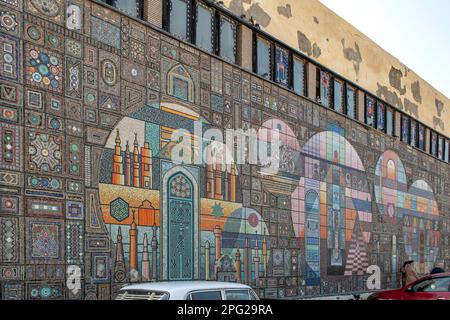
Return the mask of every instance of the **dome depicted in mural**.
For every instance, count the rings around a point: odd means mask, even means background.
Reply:
[[[253,259],[248,262],[249,270],[242,270],[242,280],[247,275],[252,278],[255,278],[255,267],[260,273],[267,274],[268,257],[270,256],[270,248],[269,231],[265,222],[261,215],[256,210],[249,208],[240,208],[232,212],[227,219],[223,228],[222,241],[222,251],[235,259],[236,255],[239,253],[242,260],[249,260],[249,253],[253,252]]]
[[[366,248],[371,236],[370,224],[372,220],[371,205],[371,197],[364,167],[355,149],[343,136],[339,131],[325,131],[315,135],[302,147],[300,163],[305,171],[292,195],[291,213],[295,236],[304,240],[306,263],[306,285],[320,285],[320,272],[326,265],[327,275],[363,275],[368,265],[368,260]],[[326,261],[321,261],[321,257],[326,257]]]
[[[432,269],[439,252],[440,240],[440,217],[437,203],[432,189],[425,180],[417,180],[408,188],[404,166],[401,160],[395,152],[388,150],[379,159],[376,166],[374,182],[375,197],[380,214],[383,218],[383,221],[390,224],[400,224],[402,229],[404,248],[404,260],[415,260],[418,264],[420,273],[427,273]]]

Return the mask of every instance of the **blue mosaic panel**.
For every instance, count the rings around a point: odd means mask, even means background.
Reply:
[[[119,28],[107,22],[95,17],[91,17],[91,34],[92,38],[115,48],[120,49],[121,45],[121,36],[120,38],[121,33]]]

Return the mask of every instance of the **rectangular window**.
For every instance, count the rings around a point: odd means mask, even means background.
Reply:
[[[377,102],[377,129],[380,130],[385,131],[385,111],[386,113],[385,105],[382,103],[378,101]]]
[[[438,157],[440,160],[444,160],[444,141],[443,137],[439,136],[438,141]]]
[[[196,45],[201,48],[211,53],[213,49],[213,15],[212,10],[203,5],[199,3],[197,5],[197,12],[196,35]]]
[[[142,17],[142,13],[141,0],[100,0],[103,2],[114,7],[128,15],[132,16],[133,17],[141,19]]]
[[[256,68],[256,73],[265,78],[270,79],[271,77],[271,47],[270,42],[260,37],[257,37],[256,44],[257,48],[257,52],[256,59],[257,57]]]
[[[287,51],[286,50],[279,47],[275,47],[275,82],[277,82],[281,84],[281,85],[288,86],[289,73],[289,56]]]
[[[386,133],[389,135],[393,136],[394,134],[394,123],[395,125],[394,113],[392,109],[391,108],[387,108],[386,111]]]
[[[444,161],[450,162],[450,141],[448,140],[446,140],[445,143],[445,158],[446,160]]]
[[[344,109],[344,83],[338,79],[334,79],[334,86],[333,90],[334,96],[334,109],[338,112],[343,113]]]
[[[184,40],[188,40],[188,27],[187,29],[188,21],[188,4],[186,0],[170,0],[169,30],[170,33]]]
[[[330,84],[331,78],[330,74],[327,73],[321,70],[320,73],[320,101],[323,106],[329,107],[330,105],[330,89],[331,85]]]
[[[401,127],[402,132],[401,137],[401,141],[408,143],[409,141],[409,119],[407,116],[403,115],[402,116],[402,129]]]
[[[346,92],[346,113],[350,118],[355,119],[356,115],[356,93],[355,89],[347,85]]]
[[[430,139],[431,139],[430,144],[430,152],[433,156],[437,156],[437,134],[435,132],[431,132]]]
[[[419,124],[418,127],[418,148],[422,150],[423,152],[425,149],[425,127]]]
[[[375,116],[375,100],[372,98],[366,95],[366,101],[365,116],[366,124],[370,126],[374,126]]]
[[[417,122],[411,119],[410,126],[410,145],[415,147],[416,145],[417,147]]]
[[[305,65],[306,67],[305,61],[302,60],[298,58],[294,57],[294,63],[293,70],[294,70],[293,77],[293,87],[295,92],[300,95],[303,96],[305,95]]]
[[[230,20],[222,16],[220,18],[220,56],[225,59],[232,63],[235,63],[236,49],[236,27],[234,23]]]

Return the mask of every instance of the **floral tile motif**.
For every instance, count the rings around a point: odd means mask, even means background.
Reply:
[[[61,93],[63,92],[63,65],[64,63],[60,55],[32,45],[27,45],[25,50],[26,76],[26,83],[33,86],[49,90],[49,91]]]

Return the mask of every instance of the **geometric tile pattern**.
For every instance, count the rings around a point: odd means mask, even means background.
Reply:
[[[285,298],[356,291],[366,279],[368,265],[378,265],[384,286],[399,285],[396,273],[404,260],[415,259],[424,274],[438,258],[450,263],[449,180],[448,165],[412,148],[405,148],[400,139],[366,127],[318,104],[295,94],[287,88],[290,59],[280,47],[273,53],[276,63],[273,73],[282,86],[270,82],[100,4],[77,0],[0,0],[0,299],[112,299],[124,283],[176,279],[232,279],[251,285],[265,298]],[[181,140],[195,157],[212,142],[195,135],[198,121],[203,125],[200,130],[217,129],[215,135],[230,129],[278,130],[282,145],[279,151],[280,170],[274,175],[262,174],[266,168],[249,164],[212,166],[206,162],[179,165],[170,159],[178,144],[170,138],[177,128],[185,130]],[[363,116],[357,90],[343,87],[341,100],[352,107],[349,113]],[[323,104],[333,105],[333,80],[327,72],[318,83]],[[79,292],[68,290],[66,282],[68,265],[80,266],[81,287]],[[433,151],[442,155],[445,143],[435,136]],[[380,128],[384,126],[377,114],[369,113],[367,118]],[[255,146],[269,143],[261,137]]]

